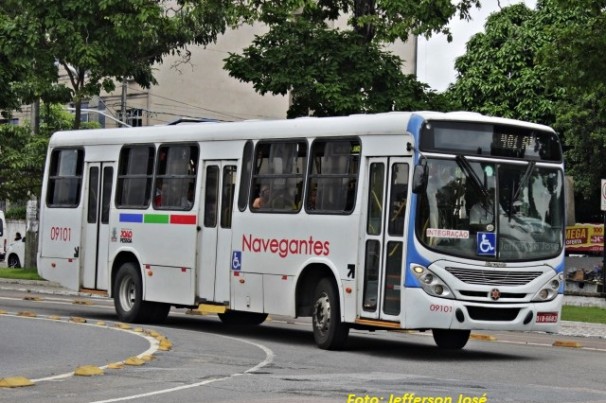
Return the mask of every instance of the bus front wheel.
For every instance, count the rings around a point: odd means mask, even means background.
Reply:
[[[114,305],[119,319],[125,322],[159,323],[165,320],[170,309],[170,305],[162,303],[143,301],[142,282],[139,271],[134,263],[130,262],[125,262],[119,269],[114,286]]]
[[[467,343],[470,337],[470,330],[446,329],[433,329],[432,331],[434,340],[437,346],[442,349],[457,350],[462,349]]]
[[[338,293],[332,283],[328,278],[324,278],[318,284],[315,292],[312,319],[314,338],[316,343],[321,349],[332,350],[337,350],[342,349],[345,344],[349,331],[349,327],[341,322]]]

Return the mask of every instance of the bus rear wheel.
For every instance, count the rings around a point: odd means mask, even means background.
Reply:
[[[349,327],[341,322],[338,294],[329,278],[324,278],[318,284],[315,292],[312,319],[314,338],[316,343],[321,349],[332,350],[338,350],[344,347],[349,331]]]
[[[268,314],[262,313],[249,312],[235,311],[228,311],[218,315],[220,319],[224,324],[232,326],[242,325],[243,326],[254,326],[262,324],[267,318]]]
[[[170,305],[162,303],[143,301],[142,294],[142,281],[139,271],[134,263],[130,262],[125,262],[119,269],[114,286],[114,305],[119,319],[125,322],[156,323],[164,321],[168,315],[170,309]]]
[[[458,350],[463,348],[467,343],[469,339],[470,335],[470,330],[446,329],[433,329],[432,331],[434,340],[437,346],[442,349],[454,350]]]
[[[18,257],[15,255],[11,255],[8,257],[8,261],[7,264],[9,268],[21,268],[21,264]]]

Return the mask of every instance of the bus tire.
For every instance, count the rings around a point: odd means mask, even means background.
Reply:
[[[446,329],[433,329],[432,331],[434,340],[437,346],[442,349],[453,350],[459,350],[463,348],[467,343],[470,337],[470,330]]]
[[[122,321],[130,323],[158,323],[165,320],[170,309],[170,305],[154,302],[143,301],[142,296],[142,280],[138,269],[134,263],[125,261],[119,269],[116,278],[114,286],[114,305],[119,318]]]
[[[338,294],[329,278],[322,278],[318,284],[315,291],[312,315],[312,321],[314,337],[315,341],[319,348],[329,350],[339,350],[344,347],[349,331],[349,327],[341,322],[340,313],[340,308]]]
[[[9,255],[7,263],[8,267],[9,268],[21,268],[21,264],[18,257],[16,255],[12,254],[10,255]]]
[[[264,313],[247,312],[239,311],[231,311],[231,310],[218,315],[222,323],[226,325],[233,326],[254,326],[262,324],[267,318],[268,314]]]

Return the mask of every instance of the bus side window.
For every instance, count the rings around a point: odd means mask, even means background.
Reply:
[[[309,168],[306,209],[311,213],[336,214],[350,214],[355,206],[359,169],[360,141],[356,138],[351,139],[341,138],[339,139],[325,139],[313,141],[311,152],[311,162]]]
[[[193,206],[195,194],[194,190],[196,181],[198,158],[198,147],[195,145],[183,144],[172,144],[159,147],[158,158],[156,165],[155,185],[154,187],[156,194],[154,200],[154,208],[159,209],[190,210]]]
[[[297,201],[297,195],[303,185],[303,180],[307,151],[307,143],[301,140],[291,141],[279,140],[275,141],[258,142],[255,152],[255,158],[252,176],[252,189],[250,203],[251,210],[261,212],[286,212],[293,213],[299,211],[301,205]]]
[[[52,152],[48,182],[48,188],[46,202],[49,207],[68,207],[73,208],[79,206],[82,183],[84,161],[84,151],[80,149],[57,149]]]

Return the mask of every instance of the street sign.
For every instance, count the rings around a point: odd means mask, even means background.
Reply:
[[[601,209],[602,211],[606,211],[606,179],[602,179],[601,182]]]

